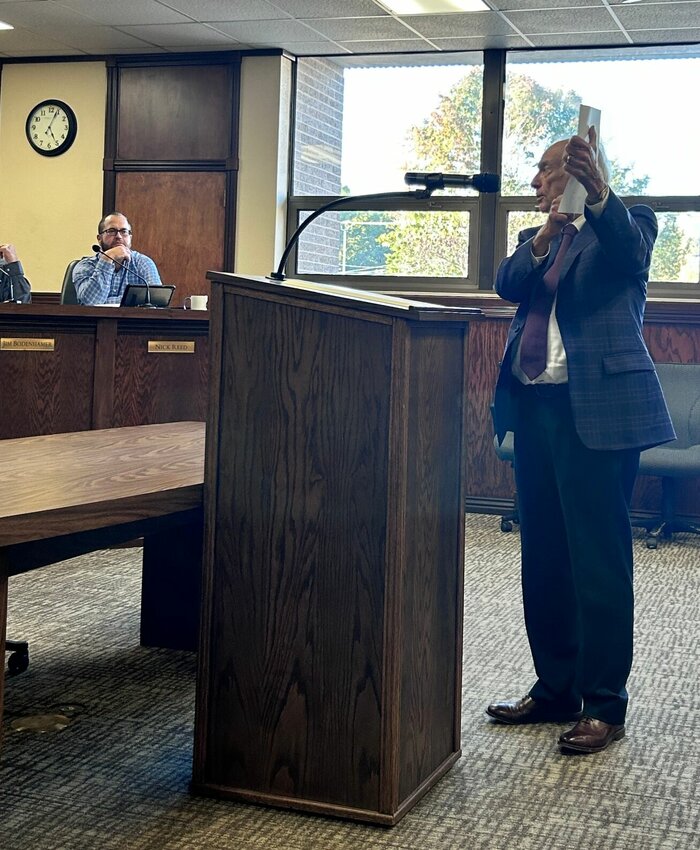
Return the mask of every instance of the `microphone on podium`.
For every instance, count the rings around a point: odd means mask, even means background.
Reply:
[[[500,190],[500,178],[498,174],[484,173],[471,175],[453,174],[408,172],[404,178],[407,185],[423,186],[431,190],[451,187],[460,188],[473,188],[482,193],[494,193]]]
[[[269,279],[280,282],[285,280],[285,268],[291,253],[305,229],[323,213],[347,205],[370,201],[396,201],[404,199],[413,199],[424,200],[430,197],[433,191],[447,187],[467,188],[472,187],[482,193],[493,193],[500,190],[500,178],[497,174],[455,175],[450,174],[407,172],[403,178],[408,185],[415,185],[420,187],[411,191],[376,193],[353,196],[343,196],[317,208],[307,216],[294,232],[288,242],[276,270],[270,273]]]
[[[139,304],[138,306],[146,308],[155,308],[151,302],[150,289],[150,285],[147,279],[145,278],[131,266],[130,271],[146,285],[146,295],[144,304]],[[119,268],[127,269],[128,262],[117,260],[110,256],[102,249],[98,243],[92,245],[92,250],[97,253],[104,255],[110,260]]]

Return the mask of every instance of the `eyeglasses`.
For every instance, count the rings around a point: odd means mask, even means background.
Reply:
[[[112,238],[118,234],[123,237],[126,237],[132,234],[132,230],[127,228],[115,229],[117,228],[109,228],[100,232],[100,235],[106,234]]]

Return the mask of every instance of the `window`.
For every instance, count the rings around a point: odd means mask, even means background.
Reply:
[[[611,168],[611,187],[620,196],[649,204],[656,210],[660,226],[649,280],[679,291],[700,285],[700,157],[689,147],[700,132],[700,115],[688,99],[690,81],[700,78],[700,55],[697,50],[650,48],[591,52],[586,58],[569,50],[543,54],[512,52],[507,57],[503,158],[502,214],[507,217],[507,243],[510,252],[522,227],[542,222],[542,216],[532,213],[530,184],[538,157],[551,141],[569,136],[577,130],[579,104],[584,103],[601,109],[601,136]]]
[[[474,275],[473,249],[478,196],[474,190],[449,190],[422,197],[403,182],[406,171],[464,173],[479,172],[483,73],[480,54],[455,56],[393,58],[389,68],[366,56],[363,66],[343,65],[343,59],[302,59],[298,60],[293,182],[289,228],[291,233],[312,211],[339,196],[398,193],[405,197],[357,201],[318,217],[301,235],[296,254],[294,274],[332,277],[353,275],[353,286],[388,289],[396,288],[395,278],[402,278],[401,288],[412,291],[465,286]]]
[[[513,249],[520,229],[544,221],[533,209],[532,179],[540,154],[553,141],[576,133],[581,102],[602,109],[601,134],[612,169],[611,186],[627,203],[644,202],[656,211],[660,226],[652,266],[650,290],[657,295],[700,296],[700,161],[693,141],[700,137],[700,113],[695,107],[693,82],[700,77],[700,46],[673,46],[587,50],[521,51],[413,56],[331,57],[298,60],[292,195],[289,204],[288,233],[292,233],[309,214],[338,197],[400,192],[405,197],[376,200],[356,199],[319,217],[304,232],[288,265],[288,273],[352,280],[352,286],[396,292],[457,293],[478,287],[491,290],[497,263]],[[503,185],[499,199],[469,191],[436,192],[429,198],[408,195],[402,176],[408,171],[470,174],[499,168]],[[492,165],[483,168],[481,150]]]

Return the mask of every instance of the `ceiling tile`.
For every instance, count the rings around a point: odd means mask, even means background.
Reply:
[[[325,2],[318,2],[318,0],[270,0],[275,6],[296,18],[340,18],[374,16],[386,16],[387,12],[371,0],[325,0]]]
[[[221,21],[238,21],[283,19],[288,17],[285,13],[279,10],[274,3],[263,0],[167,0],[167,5],[198,22]]]
[[[690,2],[690,0],[640,0],[645,5],[650,5],[668,3],[686,2]],[[621,5],[627,5],[624,0],[609,0],[610,5],[614,7]]]
[[[65,31],[72,25],[77,26],[83,26],[90,23],[89,19],[75,11],[46,0],[27,0],[20,2],[14,0],[0,6],[0,17],[5,21],[17,27],[22,27],[40,32],[50,33],[56,26]]]
[[[615,7],[615,12],[626,29],[653,29],[661,26],[665,29],[685,27],[697,27],[700,20],[700,3],[693,0],[685,0],[685,2],[657,3],[646,5],[639,4]]]
[[[35,55],[43,55],[43,51],[54,51],[66,47],[60,39],[55,39],[23,29],[15,29],[7,31],[0,31],[0,51],[12,55],[25,55],[26,51],[36,50]]]
[[[88,53],[99,53],[111,50],[121,51],[128,48],[132,48],[146,52],[150,51],[150,44],[132,35],[110,27],[96,26],[82,26],[67,32],[61,32],[60,37],[65,43]]]
[[[483,36],[472,38],[467,37],[441,38],[432,38],[431,40],[439,49],[447,51],[466,51],[481,50],[487,48],[525,48],[530,46],[526,40],[517,35],[497,35],[493,36]]]
[[[182,47],[207,45],[213,47],[225,46],[230,47],[239,47],[236,41],[215,29],[199,23],[133,26],[120,27],[120,31],[124,32],[154,44],[166,47]]]
[[[341,45],[356,54],[369,53],[405,53],[429,51],[433,50],[430,44],[422,39],[414,38],[416,39],[399,39],[387,41],[352,41],[340,42]]]
[[[620,45],[629,43],[619,30],[606,32],[588,32],[583,35],[579,33],[542,34],[530,35],[529,38],[535,47],[573,47],[578,46],[589,47],[611,45]]]
[[[507,35],[514,34],[513,28],[499,15],[493,12],[476,12],[469,14],[459,14],[419,16],[404,16],[404,20],[413,28],[423,36],[431,39],[439,38]]]
[[[619,29],[612,16],[603,8],[587,8],[577,10],[575,14],[565,9],[556,9],[545,11],[521,12],[510,12],[506,15],[520,31],[527,35],[535,33],[574,33],[601,32]]]
[[[281,43],[276,45],[295,56],[315,56],[345,54],[346,49],[331,41],[325,40],[323,41],[295,42]]]
[[[79,13],[99,23],[111,25],[128,25],[189,22],[189,18],[154,0],[120,0],[114,3],[106,3],[101,0],[60,0],[55,4]]]
[[[372,41],[384,39],[389,40],[411,37],[412,33],[396,19],[390,16],[348,19],[305,19],[305,22],[323,35],[337,41],[364,40]]]
[[[38,50],[34,48],[25,51],[19,50],[15,52],[0,53],[0,56],[5,56],[9,58],[29,58],[39,56],[45,57],[57,56],[55,57],[72,56],[85,56],[84,51],[66,46],[59,49],[42,49]]]
[[[440,52],[491,48],[558,47],[629,45],[625,29],[629,29],[636,44],[697,42],[700,17],[700,0],[644,0],[626,5],[619,0],[488,0],[491,6],[502,11],[432,15],[391,16],[379,0],[171,0],[0,0],[0,16],[26,34],[10,48],[0,32],[0,53],[35,55],[86,53],[154,52],[156,38],[159,49],[187,51],[278,47],[300,55],[347,55],[368,51],[375,57],[384,49],[393,59],[402,48],[424,57],[432,50]]]
[[[599,8],[605,4],[600,0],[495,0],[494,6],[503,12],[516,11],[544,10],[560,8],[566,8],[575,11],[585,8]]]
[[[268,46],[274,46],[281,42],[291,43],[290,42],[318,40],[319,34],[302,23],[291,19],[285,20],[228,23],[224,22],[212,22],[212,26],[240,41],[252,44]]]
[[[690,29],[636,30],[630,30],[629,34],[635,44],[649,44],[654,42],[667,43],[700,42],[700,27],[688,28]]]

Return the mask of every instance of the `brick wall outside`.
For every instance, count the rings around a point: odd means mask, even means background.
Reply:
[[[341,158],[344,85],[343,70],[331,61],[320,58],[298,59],[297,74],[296,119],[294,154],[294,195],[341,195]],[[305,231],[298,249],[298,268],[305,273],[333,273],[337,271],[341,236],[337,213],[330,212],[322,215]]]

